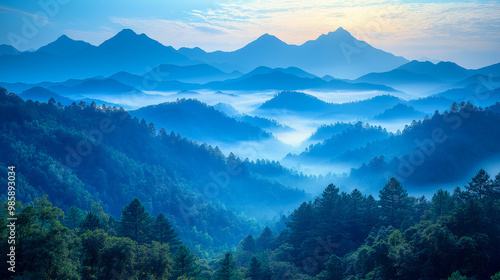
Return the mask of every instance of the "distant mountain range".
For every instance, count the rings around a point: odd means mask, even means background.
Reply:
[[[162,64],[142,75],[137,75],[122,71],[113,74],[106,78],[102,76],[85,79],[70,79],[63,82],[17,83],[10,83],[0,82],[1,85],[13,92],[21,92],[32,87],[37,86],[48,88],[62,95],[89,94],[120,94],[141,93],[141,91],[177,91],[202,89],[223,90],[242,90],[249,91],[274,89],[275,90],[295,90],[314,89],[321,90],[370,91],[397,92],[388,86],[366,83],[356,83],[333,79],[328,82],[298,68],[281,68],[273,69],[261,66],[244,75],[238,72],[227,73],[207,64],[201,64],[185,66]],[[202,81],[217,80],[207,83],[202,84]]]
[[[155,124],[157,129],[164,128],[169,132],[173,131],[191,139],[207,143],[259,140],[271,139],[272,135],[264,131],[260,128],[246,122],[242,122],[230,117],[210,106],[197,100],[191,99],[179,99],[178,101],[143,107],[133,111],[129,111],[131,115],[140,119],[145,119],[147,123],[152,122]]]
[[[219,51],[208,53],[198,48],[190,49],[182,48],[178,51],[193,60],[204,61],[226,70],[236,69],[243,72],[247,72],[259,66],[265,66],[273,68],[294,66],[319,76],[328,75],[343,78],[355,78],[367,73],[388,71],[409,62],[404,58],[374,48],[365,42],[359,41],[344,29],[340,28],[334,32],[322,35],[315,40],[310,40],[299,46],[295,45],[290,45],[271,35],[265,34],[241,49],[231,52],[225,52]]]
[[[56,103],[60,103],[64,106],[68,106],[74,103],[79,103],[81,100],[89,104],[94,101],[98,105],[104,104],[107,106],[115,106],[120,107],[120,105],[112,103],[97,99],[86,98],[74,99],[67,98],[45,88],[37,86],[24,91],[19,95],[22,99],[27,100],[32,99],[30,100],[41,102],[48,102],[51,98],[55,99]]]
[[[491,85],[491,81],[500,74],[500,65],[497,64],[474,70],[466,69],[452,62],[440,62],[436,64],[428,61],[422,62],[414,60],[395,69],[385,72],[370,73],[358,78],[353,81],[386,85],[405,92],[413,92],[442,91],[453,88],[467,86],[471,84],[483,83],[490,83],[490,86],[500,87],[500,84]]]
[[[383,128],[357,122],[356,124],[350,125],[345,129],[320,143],[310,146],[303,152],[298,155],[287,155],[283,160],[284,163],[290,164],[297,161],[304,162],[311,162],[315,164],[329,162],[333,161],[336,157],[349,150],[364,146],[368,143],[380,139],[388,138],[391,134],[384,129]]]
[[[121,71],[129,72],[134,74],[143,73],[161,64],[176,64],[180,65],[193,64],[189,59],[172,48],[165,46],[143,34],[139,35],[128,29],[124,29],[113,37],[107,40],[97,47],[84,42],[73,40],[64,35],[48,45],[41,48],[34,52],[23,52],[16,55],[1,55],[0,60],[0,80],[7,82],[17,82],[36,83],[44,81],[60,81],[72,78],[82,79],[99,75],[108,76]]]
[[[126,28],[98,46],[94,46],[88,43],[71,39],[65,35],[33,52],[18,52],[15,48],[5,45],[0,46],[0,80],[7,82],[15,82],[36,83],[44,81],[59,81],[75,78],[81,79],[99,75],[108,76],[123,71],[135,74],[142,74],[162,64],[181,65],[195,65],[201,62],[213,65],[227,73],[232,73],[236,70],[247,72],[260,66],[275,68],[297,67],[316,75],[329,75],[342,78],[354,78],[372,72],[388,71],[404,64],[408,60],[374,48],[366,43],[359,41],[343,28],[297,46],[287,44],[273,36],[266,34],[238,50],[231,52],[220,51],[208,53],[198,48],[192,49],[182,48],[178,50],[160,43],[143,34],[139,35]],[[186,81],[191,78],[183,76]],[[311,78],[312,76],[297,76]]]
[[[382,113],[374,117],[375,120],[381,120],[381,121],[385,120],[389,121],[398,120],[418,120],[423,118],[426,114],[418,111],[414,108],[405,104],[399,103],[393,107],[386,110]]]
[[[344,116],[349,115],[353,116],[370,118],[400,103],[404,103],[405,101],[397,97],[390,95],[381,95],[371,98],[355,102],[337,103],[332,103],[326,102],[312,95],[301,92],[293,91],[283,91],[276,95],[271,99],[262,104],[255,112],[265,115],[270,115],[281,114],[284,112],[291,114],[297,114],[306,117],[312,117],[322,119],[328,119],[340,115]]]

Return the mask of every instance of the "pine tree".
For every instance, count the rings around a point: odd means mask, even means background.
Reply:
[[[323,271],[318,275],[318,279],[325,280],[340,280],[344,279],[343,274],[344,276],[344,271],[342,267],[342,263],[340,258],[334,254],[332,254],[329,258],[328,262],[326,263],[326,267],[324,271]]]
[[[469,195],[473,197],[477,197],[481,202],[484,197],[492,195],[493,191],[493,185],[489,175],[485,170],[481,169],[481,170],[477,172],[475,176],[472,178],[472,182],[469,182],[469,185],[465,187]]]
[[[445,215],[446,215],[452,210],[453,206],[453,199],[449,192],[441,189],[438,189],[432,198],[432,204],[431,208],[434,215],[434,216],[439,217]]]
[[[182,242],[178,238],[178,234],[172,227],[168,219],[160,212],[156,218],[153,224],[152,231],[152,239],[159,242],[162,244],[168,243],[172,247],[179,245]]]
[[[80,225],[80,228],[84,231],[90,230],[91,231],[102,227],[101,222],[97,215],[93,212],[87,212],[87,213],[82,221]]]
[[[147,241],[151,227],[152,221],[150,214],[146,212],[145,208],[137,198],[135,198],[127,205],[122,209],[122,215],[119,228],[119,231],[122,236],[128,237],[135,241],[139,243],[143,243]]]
[[[251,279],[254,280],[258,280],[262,279],[263,273],[263,269],[260,261],[254,256],[253,256],[250,261],[250,263],[249,268],[247,272],[246,277]]]
[[[339,188],[332,184],[330,184],[323,192],[321,197],[318,202],[319,206],[318,213],[321,220],[318,226],[319,228],[318,232],[323,239],[327,236],[331,236],[335,237],[341,235],[341,219],[342,215],[340,207],[340,201]]]
[[[242,250],[247,252],[254,253],[256,250],[256,244],[255,240],[252,235],[247,235],[241,242],[241,246]]]
[[[235,267],[236,267],[235,263],[233,259],[233,256],[231,252],[226,252],[222,260],[220,262],[219,268],[216,272],[215,275],[215,279],[220,280],[231,280],[235,279]]]
[[[380,192],[380,198],[381,214],[385,220],[385,224],[400,227],[403,221],[412,210],[412,201],[408,196],[407,192],[397,180],[393,176],[386,185]]]
[[[79,227],[84,217],[82,210],[77,207],[73,205],[69,209],[64,219],[64,225],[70,229],[74,229]]]
[[[195,277],[200,273],[200,269],[198,264],[197,264],[195,255],[191,253],[188,247],[184,245],[179,245],[177,251],[173,257],[174,260],[173,273],[172,272],[173,279],[183,276],[188,277]]]
[[[270,246],[273,240],[272,232],[270,228],[266,226],[260,235],[257,237],[256,242],[257,247],[262,250],[270,249]]]
[[[311,232],[314,226],[313,219],[313,209],[311,202],[307,203],[303,202],[298,209],[294,210],[290,216],[291,221],[285,224],[290,228],[290,233],[288,238],[291,245],[298,249],[302,243],[305,239],[311,236]]]

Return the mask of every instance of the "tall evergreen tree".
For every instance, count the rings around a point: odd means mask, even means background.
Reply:
[[[155,219],[152,229],[152,239],[159,242],[160,244],[164,244],[168,243],[172,247],[179,245],[182,242],[178,238],[178,234],[172,227],[169,221],[164,215],[165,214],[160,213]]]
[[[312,202],[306,203],[305,202],[300,205],[298,209],[294,210],[290,216],[291,220],[289,223],[288,221],[286,226],[290,228],[290,233],[288,238],[291,245],[298,249],[302,243],[306,238],[310,237],[314,226],[313,217],[313,207],[311,203]]]
[[[490,179],[489,175],[485,170],[481,169],[476,174],[472,179],[472,182],[471,182],[466,186],[465,187],[469,195],[476,197],[477,197],[481,202],[484,197],[492,195],[493,191],[493,183]]]
[[[431,205],[432,212],[435,217],[439,217],[445,215],[447,215],[453,208],[453,199],[448,191],[445,191],[441,189],[438,189],[432,198],[432,207]]]
[[[235,269],[236,265],[234,261],[233,256],[231,252],[226,252],[223,258],[220,262],[219,267],[215,274],[215,279],[220,280],[234,280],[235,278]]]
[[[403,221],[412,210],[412,200],[408,196],[407,192],[397,180],[393,176],[386,185],[380,192],[380,198],[381,214],[385,220],[384,224],[388,225],[392,225],[396,227],[400,227]]]
[[[341,260],[337,255],[333,254],[329,257],[327,264],[326,262],[326,266],[325,270],[318,275],[318,279],[323,280],[340,280],[344,279],[344,272]]]
[[[84,217],[83,211],[77,207],[73,205],[69,209],[65,216],[63,224],[70,229],[74,229],[79,227]]]
[[[122,215],[119,228],[119,233],[123,236],[128,237],[137,242],[142,243],[146,242],[150,233],[152,221],[152,218],[145,208],[137,198],[134,198],[131,202],[122,209]]]
[[[252,280],[258,280],[262,279],[263,273],[263,269],[261,263],[257,257],[253,256],[251,257],[249,268],[247,272],[246,277],[251,279]]]
[[[93,212],[87,212],[87,213],[82,221],[80,225],[80,229],[81,227],[82,231],[86,231],[88,230],[92,231],[96,229],[101,228],[101,222],[97,215]]]
[[[241,246],[242,250],[251,253],[255,253],[256,249],[256,244],[255,240],[252,235],[247,235],[241,242]]]
[[[200,268],[196,261],[195,255],[191,253],[188,247],[184,245],[177,246],[177,251],[173,257],[174,263],[172,276],[174,280],[182,276],[189,277],[193,277],[197,276],[200,272]]]
[[[264,250],[269,249],[272,242],[273,238],[272,232],[270,228],[266,226],[262,232],[257,238],[256,240],[256,244],[259,249]]]

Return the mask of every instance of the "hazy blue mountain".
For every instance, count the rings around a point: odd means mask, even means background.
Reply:
[[[322,125],[316,129],[316,130],[308,139],[308,141],[322,142],[322,141],[332,137],[337,134],[341,133],[347,129],[353,126],[353,124],[352,123],[340,122],[335,122],[337,123],[326,125]]]
[[[500,76],[498,77],[480,74],[475,74],[457,83],[452,86],[454,88],[463,88],[467,87],[471,88],[476,87],[475,91],[486,91],[494,89],[500,87]]]
[[[105,94],[109,95],[126,94],[141,94],[142,92],[133,87],[123,84],[113,79],[107,78],[105,79],[91,79],[79,84],[72,86],[62,85],[58,85],[50,87],[50,89],[66,96],[77,95],[86,95]]]
[[[234,118],[239,121],[251,124],[252,125],[271,132],[279,132],[290,131],[294,130],[291,127],[284,125],[273,119],[266,118],[258,116],[251,116],[246,114],[242,114],[235,108],[232,105],[224,103],[217,103],[212,107],[222,112],[228,116]]]
[[[244,78],[227,80],[219,82],[211,82],[204,85],[204,87],[211,89],[230,90],[264,90],[268,89],[287,90],[308,89],[321,88],[326,86],[326,82],[319,78],[309,79],[311,78],[302,78],[291,74],[287,74],[280,71],[274,71],[269,73],[252,75]]]
[[[292,113],[292,112],[304,114],[302,116],[314,116],[322,118],[331,118],[337,115],[349,115],[365,117],[372,117],[383,112],[385,110],[394,106],[399,103],[404,102],[402,99],[391,95],[381,95],[371,98],[359,101],[342,103],[328,103],[313,96],[305,93],[293,91],[283,91],[276,95],[271,99],[262,104],[256,111],[261,113],[274,115],[283,112]]]
[[[104,105],[113,107],[114,106],[119,108],[120,105],[98,99],[92,98],[79,98],[73,99],[62,96],[54,92],[40,86],[36,86],[22,92],[19,96],[25,100],[32,99],[30,100],[41,102],[48,102],[51,97],[55,99],[56,103],[60,102],[64,106],[68,106],[74,103],[79,103],[82,101],[89,105],[93,102],[96,102],[97,105]]]
[[[284,163],[297,162],[299,161],[303,163],[306,162],[317,164],[332,161],[339,156],[349,150],[362,147],[369,143],[379,139],[383,139],[388,137],[391,135],[386,130],[379,126],[372,126],[368,124],[364,124],[359,122],[350,126],[341,132],[336,134],[320,143],[314,145],[310,145],[306,150],[298,155],[288,155],[283,159]]]
[[[59,56],[69,56],[79,52],[87,48],[92,49],[96,47],[84,41],[76,40],[71,39],[65,35],[61,35],[57,40],[46,45],[38,49],[37,52],[43,52]]]
[[[275,68],[281,67],[285,68],[293,66],[314,74],[322,76],[326,74],[342,78],[355,78],[371,72],[380,72],[390,70],[409,62],[405,59],[374,48],[368,44],[357,39],[341,27],[337,31],[322,35],[315,40],[309,41],[300,46],[286,44],[274,36],[266,34],[238,50],[231,52],[224,52],[220,51],[208,53],[200,49],[179,49],[179,52],[194,60],[200,60],[219,67],[219,65],[233,66],[234,68],[244,72],[260,66]]]
[[[242,75],[239,71],[234,71],[231,73],[226,73],[208,64],[201,64],[181,66],[169,64],[163,64],[157,66],[143,75],[146,79],[157,81],[170,81],[174,80],[182,82],[203,83],[214,81],[230,79],[238,77]]]
[[[9,45],[3,44],[1,44],[0,47],[0,56],[3,55],[16,55],[20,53],[15,47]]]
[[[399,69],[406,70],[416,74],[424,75],[428,75],[436,78],[442,81],[449,82],[454,82],[462,80],[472,75],[472,71],[464,68],[452,62],[439,62],[436,64],[428,61],[422,62],[414,60],[397,68]]]
[[[322,79],[328,82],[329,82],[334,79],[336,79],[330,75],[326,75],[322,77]]]
[[[359,168],[351,171],[351,178],[361,178],[365,185],[367,185],[386,180],[393,176],[406,185],[424,187],[428,183],[430,188],[443,183],[455,182],[470,176],[476,171],[477,164],[482,164],[500,154],[500,147],[498,143],[500,136],[500,116],[489,110],[480,110],[472,105],[466,103],[442,114],[435,114],[431,118],[414,122],[399,134],[386,139],[379,140],[362,148],[348,152],[341,156],[338,160],[366,162]]]
[[[398,68],[387,72],[377,73],[371,73],[354,80],[354,82],[360,82],[382,84],[389,86],[401,91],[409,93],[418,94],[425,93],[434,89],[447,85],[447,83],[435,77],[428,74],[419,74],[403,69]]]
[[[148,123],[153,122],[158,129],[164,128],[168,131],[174,131],[186,137],[199,141],[212,143],[214,142],[226,142],[252,140],[265,139],[270,139],[271,135],[263,131],[257,127],[247,123],[238,121],[232,118],[210,106],[197,100],[191,99],[179,99],[179,101],[143,107],[130,112],[130,114],[140,119],[145,119]]]
[[[99,80],[105,78],[97,75],[96,77],[85,79],[69,79],[65,81],[61,82],[44,82],[29,84],[31,83],[10,83],[0,82],[0,86],[6,88],[11,92],[20,93],[34,87],[39,87],[48,88],[58,86],[62,86],[71,87],[76,86],[90,80]]]
[[[318,77],[312,78],[307,78],[308,74],[300,69],[291,67],[286,69],[280,68],[273,69],[261,66],[246,74],[238,78],[223,81],[211,82],[200,87],[205,88],[227,90],[264,90],[268,89],[285,90],[302,90],[306,89],[333,90],[362,91],[379,90],[377,91],[396,92],[393,88],[383,85],[364,83],[352,83],[336,79],[333,79],[328,82]],[[296,76],[295,74],[301,75]]]
[[[363,76],[355,80],[357,82],[362,82],[383,84],[393,86],[397,86],[403,84],[412,84],[425,83],[440,84],[444,82],[430,75],[426,74],[417,74],[407,70],[403,69],[395,69],[390,71],[381,73],[371,73]]]
[[[404,102],[405,101],[395,96],[389,95],[381,95],[371,98],[367,99],[353,102],[349,102],[345,103],[335,104],[333,110],[326,115],[348,115],[364,117],[372,117],[397,104]]]
[[[438,94],[436,96],[444,97],[452,100],[458,103],[471,101],[475,106],[488,106],[494,104],[500,100],[500,88],[490,90],[491,87],[477,84],[470,84],[463,88],[456,88],[445,91]]]
[[[230,104],[224,103],[220,103],[220,102],[212,106],[217,110],[218,110],[231,117],[237,116],[240,115],[239,111],[234,107]]]
[[[294,129],[288,126],[282,124],[273,119],[266,118],[257,116],[252,116],[244,114],[237,117],[234,117],[239,121],[248,123],[252,125],[273,133],[278,132],[293,131]]]
[[[154,85],[156,82],[139,75],[131,74],[127,72],[123,71],[113,74],[107,78],[112,79],[126,85],[137,88],[144,88],[149,86],[147,85]]]
[[[414,108],[405,104],[399,103],[393,107],[386,110],[382,113],[378,115],[377,115],[373,118],[377,120],[382,120],[386,121],[402,119],[408,119],[417,120],[423,118],[426,114],[423,112],[418,111]]]
[[[65,36],[61,37],[51,44],[35,52],[24,52],[15,56],[2,56],[0,66],[0,80],[7,82],[17,82],[36,83],[44,81],[62,81],[71,78],[82,79],[99,75],[108,76],[121,71],[125,71],[134,74],[141,74],[160,64],[193,64],[190,60],[171,47],[165,46],[143,34],[139,35],[129,29],[125,29],[96,47],[92,46],[83,47],[86,43],[74,41]],[[79,50],[73,53],[73,49]]]
[[[417,110],[430,114],[432,114],[437,110],[441,112],[442,112],[450,108],[451,104],[453,104],[454,100],[447,98],[443,96],[434,95],[432,96],[428,96],[428,97],[411,100],[407,102],[408,104],[412,106]]]
[[[474,71],[475,73],[480,74],[487,76],[498,77],[500,76],[500,63],[498,63],[488,66],[475,70]]]
[[[321,112],[328,111],[332,108],[332,104],[319,99],[311,95],[305,93],[293,91],[283,91],[274,96],[273,98],[267,101],[257,108],[260,110],[282,110],[300,112],[320,113]]]
[[[65,106],[70,105],[75,101],[69,98],[60,95],[54,92],[49,90],[42,87],[36,86],[38,87],[34,87],[22,92],[19,96],[25,100],[31,99],[31,100],[35,101],[44,102],[48,102],[50,98],[54,98],[57,102],[61,102],[61,104]]]
[[[311,79],[318,78],[318,77],[301,69],[296,67],[280,68],[271,68],[264,66],[260,66],[238,78],[238,80],[243,80],[251,77],[258,74],[269,74],[275,72],[279,72],[296,76],[300,78],[306,78]]]

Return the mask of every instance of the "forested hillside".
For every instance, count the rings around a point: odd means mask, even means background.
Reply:
[[[93,202],[100,202],[104,210],[118,219],[122,206],[136,196],[143,202],[147,210],[154,214],[163,212],[171,219],[175,228],[193,244],[199,244],[208,252],[232,248],[244,233],[260,231],[261,226],[250,218],[290,209],[294,204],[307,198],[304,191],[287,187],[268,174],[259,173],[252,162],[244,162],[232,154],[225,156],[215,147],[202,145],[165,130],[156,131],[155,126],[131,117],[126,111],[113,107],[79,104],[64,107],[53,99],[46,103],[24,101],[16,95],[3,90],[0,94],[1,143],[0,168],[12,165],[17,167],[19,186],[17,199],[26,203],[47,194],[54,205],[66,210],[73,205],[81,209],[89,210]],[[305,181],[310,179],[283,168],[276,175],[289,174]]]
[[[312,201],[304,202],[288,217],[283,217],[274,228],[265,227],[260,234],[250,234],[243,237],[234,253],[229,251],[211,260],[196,256],[182,242],[163,213],[152,216],[137,198],[123,206],[120,221],[113,219],[96,202],[85,212],[74,206],[64,213],[60,208],[54,207],[46,197],[36,198],[26,206],[16,203],[19,239],[17,255],[19,268],[13,279],[233,279],[407,279],[488,279],[499,279],[500,272],[500,173],[493,179],[483,170],[479,170],[468,185],[450,192],[440,189],[428,201],[425,197],[413,198],[394,177],[379,191],[379,200],[356,189],[349,193],[341,191],[333,184],[328,185],[321,196]],[[0,231],[1,238],[6,238],[10,228],[3,226]],[[8,272],[1,270],[0,275],[7,278]],[[2,248],[8,252],[7,243],[2,243]],[[9,256],[3,255],[4,263]]]

